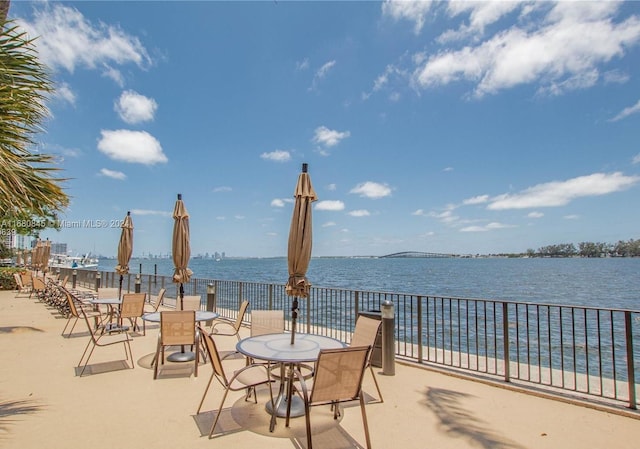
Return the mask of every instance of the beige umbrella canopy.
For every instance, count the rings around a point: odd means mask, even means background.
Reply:
[[[32,256],[31,261],[32,269],[33,269],[37,272],[39,268],[41,262],[42,246],[42,241],[38,238],[36,245],[32,250]]]
[[[182,200],[182,195],[178,194],[173,213],[174,222],[172,246],[172,255],[174,263],[174,269],[173,282],[180,284],[179,288],[180,302],[181,309],[184,296],[184,290],[183,283],[189,282],[192,272],[188,267],[190,256],[190,242],[189,219],[189,215]]]
[[[294,193],[295,203],[291,223],[288,244],[288,265],[289,277],[285,288],[287,295],[294,296],[292,307],[292,326],[291,345],[295,340],[296,323],[298,310],[298,297],[307,297],[311,285],[307,279],[306,274],[311,256],[312,246],[312,202],[316,201],[317,197],[308,174],[308,165],[304,162]]]
[[[118,247],[118,252],[117,256],[118,264],[115,268],[116,272],[120,274],[119,285],[119,297],[121,296],[123,277],[123,275],[129,273],[129,262],[132,256],[133,244],[133,225],[130,212],[129,210],[121,226],[122,229]]]

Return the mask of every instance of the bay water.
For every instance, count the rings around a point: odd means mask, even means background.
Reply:
[[[474,298],[481,299],[640,310],[640,258],[338,258],[324,257],[311,259],[307,275],[314,286],[447,297]],[[191,259],[189,265],[196,278],[265,283],[285,284],[288,277],[287,258],[257,258]],[[159,259],[132,259],[130,265],[131,273],[154,274],[169,276],[173,275],[173,262],[171,258]],[[117,261],[113,259],[100,259],[99,270],[113,271]]]

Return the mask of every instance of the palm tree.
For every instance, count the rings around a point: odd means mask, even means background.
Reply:
[[[46,68],[39,60],[33,39],[31,39],[11,21],[4,20],[9,9],[9,1],[3,0],[0,4],[0,216],[3,224],[20,222],[29,223],[25,220],[39,219],[39,222],[50,224],[55,219],[56,214],[67,207],[69,200],[61,185],[65,179],[54,176],[58,170],[54,156],[31,150],[36,146],[35,135],[42,131],[41,124],[48,114],[46,103],[48,97],[53,91],[53,86]],[[18,231],[27,232],[27,228]]]

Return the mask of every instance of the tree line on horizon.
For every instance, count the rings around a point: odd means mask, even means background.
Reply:
[[[580,242],[577,246],[572,243],[565,243],[549,245],[541,247],[536,250],[530,249],[526,251],[525,255],[531,257],[586,257],[590,258],[607,257],[636,257],[640,256],[640,240],[631,239],[627,241],[621,240],[614,244],[610,243],[594,242]]]

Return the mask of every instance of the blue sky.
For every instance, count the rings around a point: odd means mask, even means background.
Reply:
[[[229,256],[286,256],[295,182],[305,161],[319,199],[314,205],[314,256],[382,255],[399,251],[474,253],[520,252],[556,243],[609,242],[639,238],[640,130],[640,2],[405,2],[12,2],[9,13],[37,40],[40,57],[50,68],[57,88],[37,151],[58,154],[71,203],[60,231],[46,231],[41,237],[68,244],[71,251],[115,255],[120,231],[116,224],[131,210],[134,224],[134,255],[169,253],[176,193],[181,193],[190,214],[192,254],[224,252]]]

